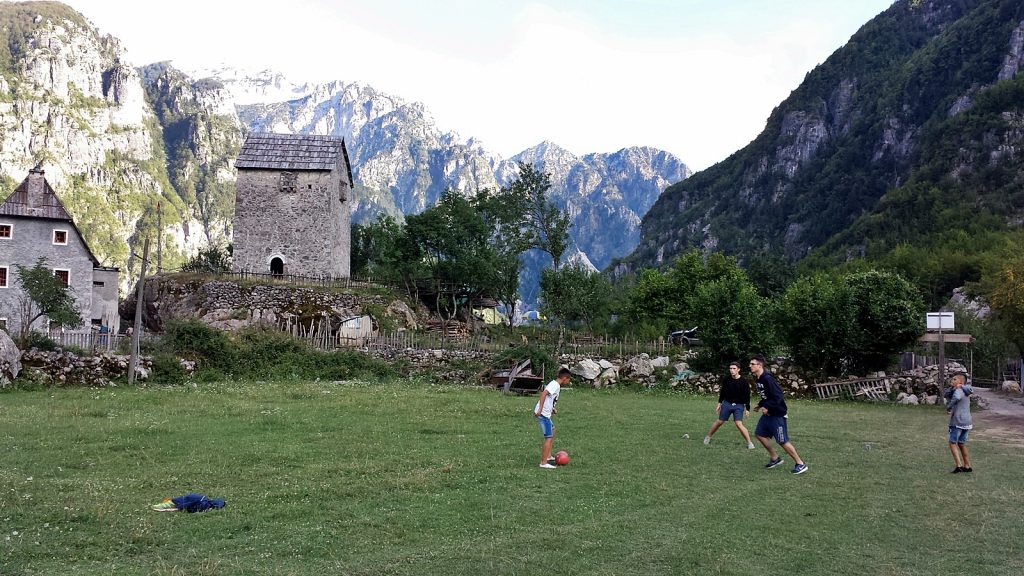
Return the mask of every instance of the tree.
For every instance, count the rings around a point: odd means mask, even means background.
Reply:
[[[856,314],[853,336],[850,346],[851,367],[855,370],[878,370],[886,367],[895,353],[913,344],[924,331],[925,306],[921,294],[912,284],[896,273],[875,270],[847,275],[843,281],[850,290],[850,295]]]
[[[780,318],[781,332],[795,359],[802,366],[834,375],[882,369],[886,367],[894,354],[913,343],[924,330],[924,303],[918,290],[899,275],[891,272],[871,270],[849,274],[836,278],[821,275],[798,280],[785,292]]]
[[[422,260],[429,271],[434,285],[432,289],[435,309],[446,321],[454,317],[474,298],[493,294],[497,276],[495,272],[497,252],[491,242],[491,228],[472,202],[454,191],[447,190],[437,204],[420,214],[409,216],[406,222],[406,238],[402,241],[407,262]]]
[[[581,266],[571,265],[556,269],[545,269],[542,273],[540,284],[542,301],[541,310],[549,317],[557,318],[563,325],[567,322],[583,321],[590,330],[596,317],[607,313],[611,290],[611,284],[604,276],[597,272],[593,272]]]
[[[699,335],[707,351],[706,359],[714,360],[718,366],[730,361],[749,357],[754,353],[768,353],[774,346],[774,330],[770,318],[771,305],[769,300],[760,296],[751,282],[744,277],[726,277],[706,282],[698,286],[690,301],[691,318],[700,328]]]
[[[1007,328],[1008,336],[1017,348],[1018,353],[1024,353],[1024,258],[1018,256],[1014,259],[1005,262],[994,275],[994,279],[989,279],[986,283],[988,287],[987,292],[990,303],[997,316]]]
[[[353,276],[371,276],[394,280],[401,277],[399,245],[399,239],[404,233],[402,226],[391,216],[380,213],[375,221],[366,225],[353,224],[351,236],[351,272]]]
[[[569,234],[571,223],[568,215],[560,209],[546,196],[551,186],[549,174],[523,162],[518,162],[519,177],[509,185],[509,191],[516,195],[521,195],[526,199],[525,224],[530,233],[531,245],[549,254],[552,258],[554,267],[558,266],[570,243]]]
[[[82,324],[82,319],[76,307],[74,298],[70,288],[57,278],[48,266],[45,258],[40,257],[31,268],[15,264],[22,290],[21,311],[21,339],[26,340],[31,330],[31,325],[42,316],[46,316],[51,322],[71,328],[76,328]]]
[[[846,348],[851,338],[855,313],[848,292],[843,283],[823,274],[798,279],[782,295],[779,313],[779,334],[788,347],[795,362],[805,368],[828,374],[845,374],[848,370]]]

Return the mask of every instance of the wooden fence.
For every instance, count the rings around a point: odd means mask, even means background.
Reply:
[[[335,288],[370,287],[390,286],[388,284],[371,278],[336,277],[327,275],[317,276],[309,276],[285,274],[262,273],[244,271],[240,272],[218,272],[211,275],[221,278],[228,278],[242,280],[251,280],[263,283],[279,284],[293,286],[325,287]]]
[[[96,331],[55,331],[47,333],[47,337],[61,347],[75,347],[96,353],[113,352],[121,354],[129,354],[131,337],[123,334],[100,333]]]
[[[455,337],[436,332],[413,332],[407,331],[359,336],[346,335],[342,330],[333,334],[325,324],[314,326],[290,326],[282,329],[293,336],[303,340],[316,349],[331,350],[342,348],[357,348],[370,349],[393,348],[423,350],[447,350],[494,353],[509,349],[514,343],[494,339],[483,332],[471,333],[462,337]],[[666,355],[682,349],[664,339],[655,341],[591,338],[568,339],[562,346],[562,353],[589,356],[620,357],[645,353],[654,356]],[[551,342],[543,342],[542,346],[551,346]]]
[[[854,380],[837,382],[829,382],[813,385],[820,399],[836,399],[845,398],[879,400],[888,400],[891,388],[887,378],[866,378]]]

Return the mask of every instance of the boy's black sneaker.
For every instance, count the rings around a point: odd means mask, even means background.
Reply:
[[[782,464],[783,460],[780,456],[779,458],[772,460],[769,461],[765,466],[766,469],[771,469],[776,467]]]
[[[961,470],[962,472],[966,473],[970,473],[974,470],[970,467],[963,467]]]
[[[955,467],[951,472],[953,474],[964,472],[965,470],[964,468],[957,466],[959,467]]]

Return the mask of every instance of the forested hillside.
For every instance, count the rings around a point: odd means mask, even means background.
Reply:
[[[891,265],[908,274],[927,292],[936,297],[967,281],[977,279],[985,257],[995,257],[1016,240],[1024,214],[1021,147],[1024,136],[1024,81],[1020,74],[1024,44],[1024,4],[1018,0],[900,0],[857,32],[848,43],[815,69],[772,113],[763,132],[752,143],[720,163],[666,190],[642,221],[640,247],[622,263],[622,270],[665,265],[691,246],[737,255],[745,263],[764,253],[781,254],[812,269],[862,261]]]

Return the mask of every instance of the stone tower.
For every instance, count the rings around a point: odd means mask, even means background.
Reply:
[[[348,154],[343,139],[326,136],[259,133],[248,136],[235,163],[238,172],[233,237],[233,266],[236,271],[321,277],[347,277],[350,273],[350,198],[353,182]]]

